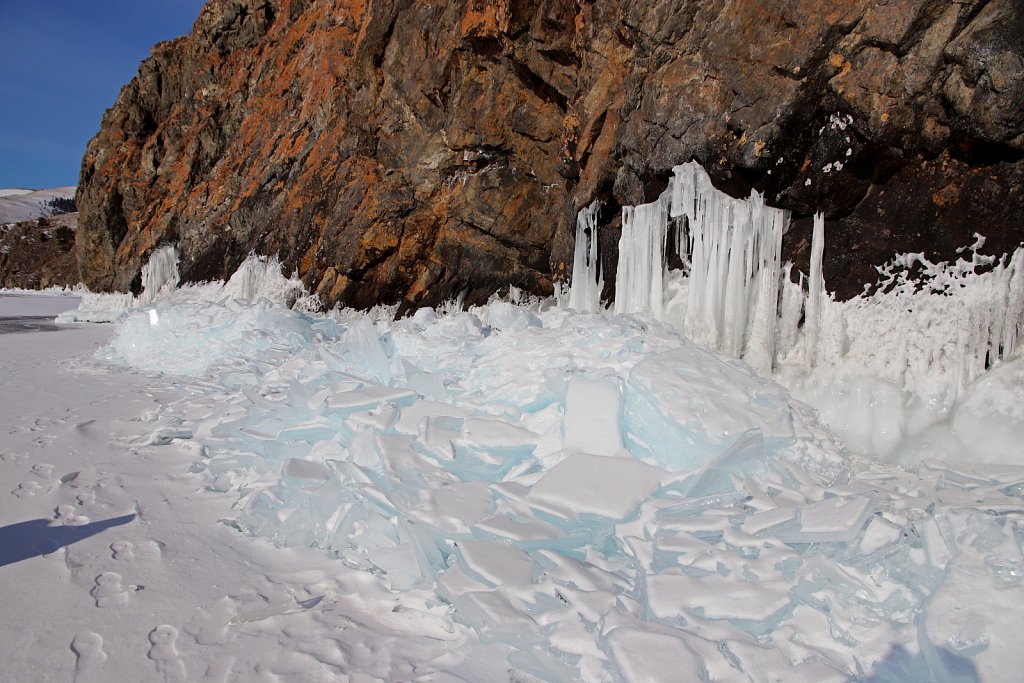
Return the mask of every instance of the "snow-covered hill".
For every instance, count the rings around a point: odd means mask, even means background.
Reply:
[[[16,188],[8,189],[0,189],[0,223],[12,223],[35,219],[41,216],[47,216],[56,214],[51,202],[56,199],[73,199],[76,191],[76,186],[65,186],[50,189],[38,190],[20,189]]]

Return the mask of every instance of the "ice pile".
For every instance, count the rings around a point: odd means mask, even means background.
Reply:
[[[279,306],[227,300],[202,306],[168,303],[128,312],[106,357],[167,374],[200,376],[181,381],[185,398],[164,408],[148,442],[158,444],[191,438],[201,455],[192,466],[211,489],[239,495],[238,528],[285,545],[313,545],[377,576],[396,593],[429,590],[484,642],[506,645],[510,668],[546,681],[613,680],[951,680],[969,671],[988,681],[1024,666],[1024,652],[1005,634],[1023,632],[1024,614],[983,606],[1021,603],[1024,468],[924,466],[913,472],[847,459],[811,411],[742,363],[695,346],[668,327],[640,316],[591,315],[497,301],[473,311],[440,315],[427,308],[404,320],[345,311],[314,317]]]
[[[199,304],[233,299],[253,302],[264,300],[270,303],[292,306],[298,304],[300,309],[318,310],[319,306],[315,298],[309,296],[298,277],[285,278],[282,274],[278,258],[251,254],[227,282],[198,283],[179,287],[178,255],[176,245],[165,245],[153,251],[141,271],[142,291],[138,296],[128,293],[94,293],[86,290],[81,292],[82,299],[77,309],[65,312],[56,318],[61,323],[86,322],[112,322],[121,318],[129,310],[153,305],[162,302],[166,304],[194,303]]]

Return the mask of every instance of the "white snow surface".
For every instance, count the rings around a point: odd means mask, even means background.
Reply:
[[[76,191],[76,186],[65,186],[56,188],[41,190],[11,189],[0,189],[0,223],[13,223],[35,219],[44,216],[52,215],[52,208],[48,203],[54,199],[69,199],[74,198]]]
[[[312,314],[252,294],[280,276],[257,259],[239,299],[222,283],[173,289],[125,310],[113,328],[71,326],[63,331],[0,335],[7,400],[0,403],[10,436],[0,448],[0,470],[11,489],[3,513],[7,585],[15,586],[0,643],[0,680],[414,680],[1011,681],[1024,666],[1023,603],[1024,463],[1017,457],[975,458],[975,451],[1002,447],[1016,439],[1024,366],[1012,358],[967,385],[955,410],[937,424],[974,450],[919,440],[907,467],[851,455],[805,404],[740,361],[697,346],[648,314],[579,314],[542,301],[519,306],[499,300],[467,312],[425,310],[396,322],[386,309]],[[41,520],[30,536],[13,524]]]

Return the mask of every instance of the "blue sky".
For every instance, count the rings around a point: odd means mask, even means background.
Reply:
[[[121,87],[131,80],[154,43],[188,33],[205,0],[0,0],[0,188],[22,187],[36,189],[77,184],[81,159],[88,141],[97,131],[104,111],[113,104]]]

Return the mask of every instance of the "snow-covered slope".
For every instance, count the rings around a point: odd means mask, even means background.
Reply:
[[[55,199],[73,199],[76,191],[75,185],[42,190],[8,189],[0,189],[0,223],[11,223],[24,221],[54,214],[53,207],[49,204]]]

